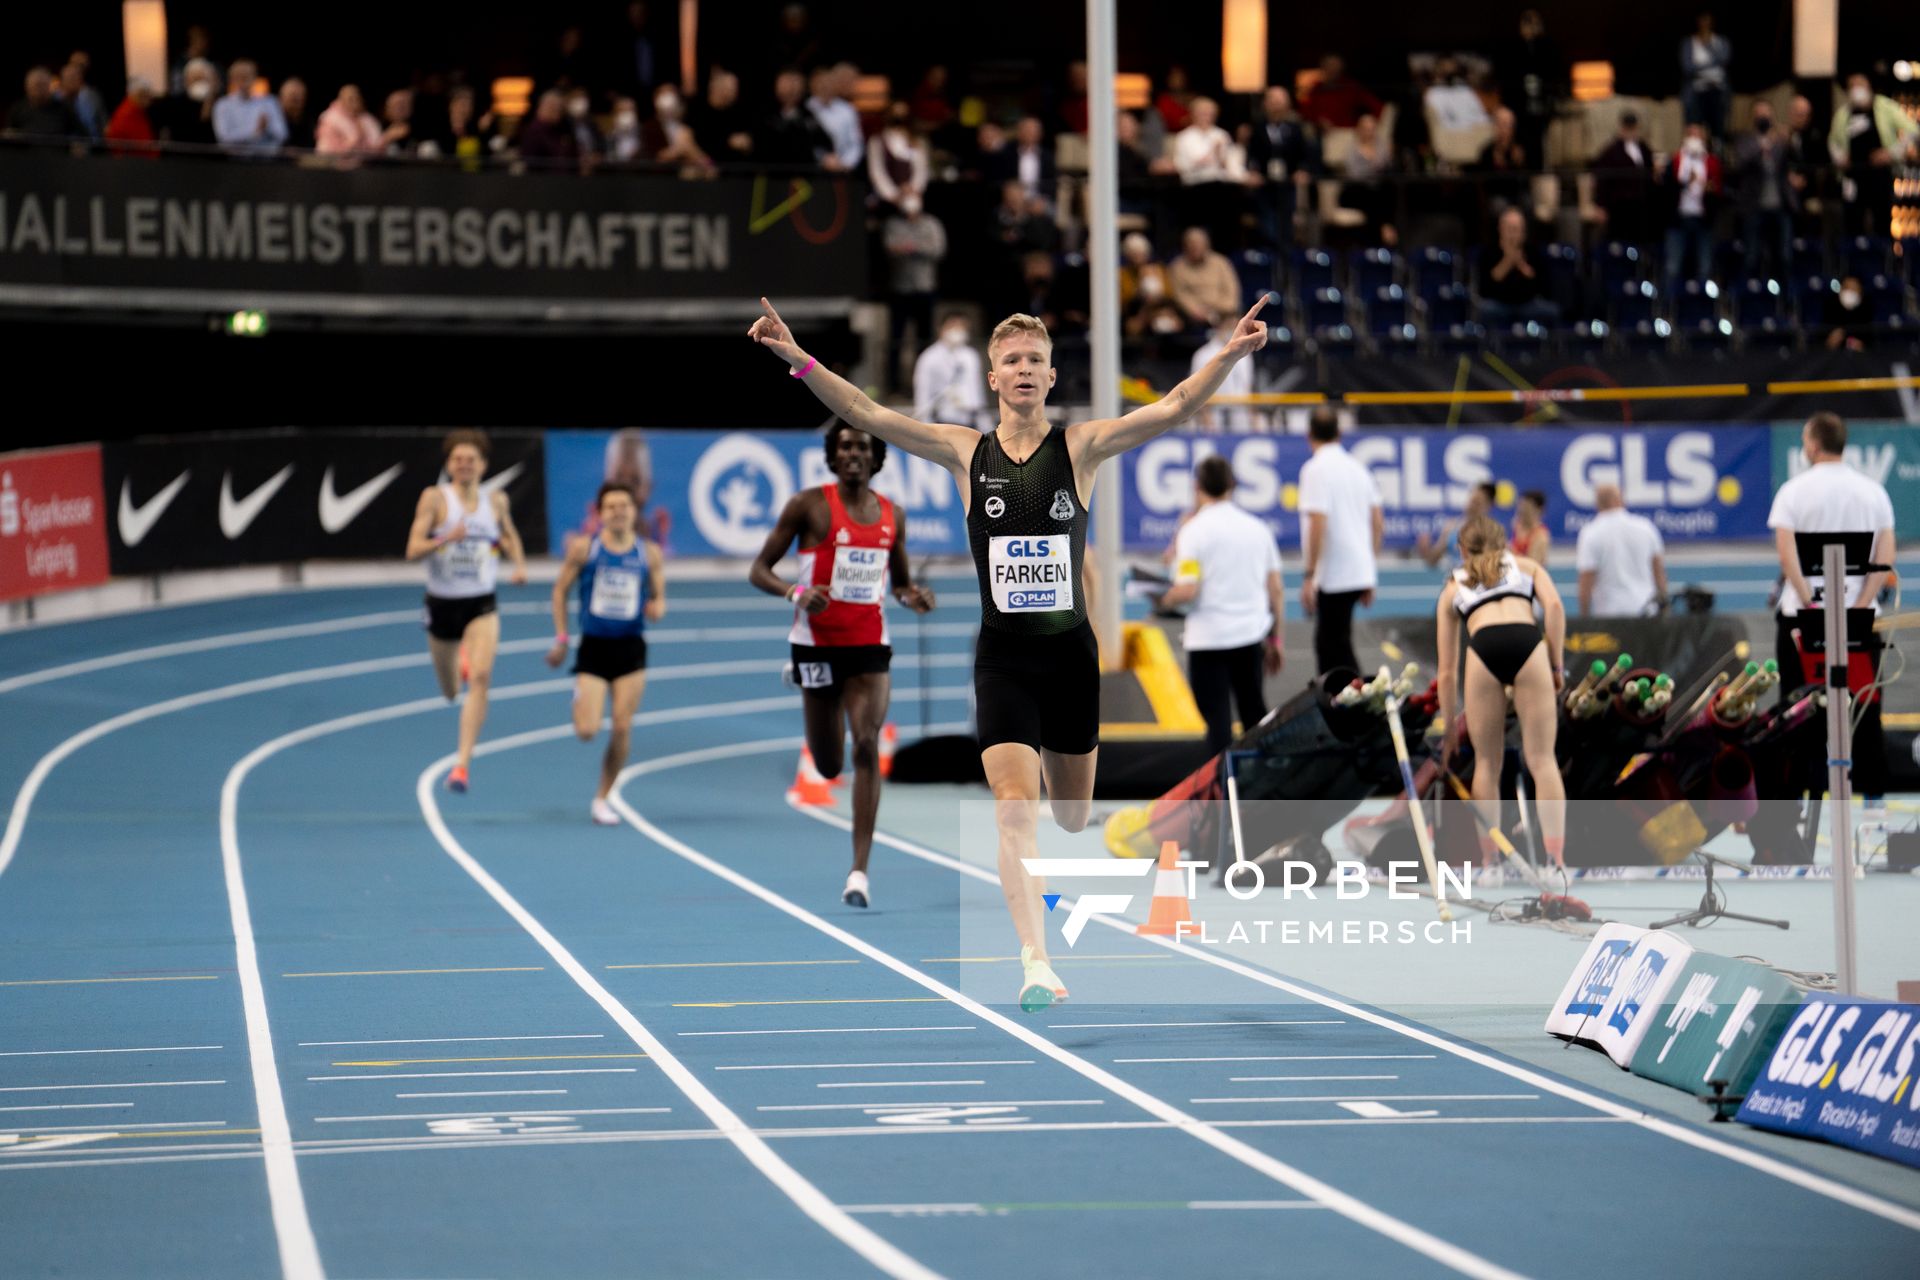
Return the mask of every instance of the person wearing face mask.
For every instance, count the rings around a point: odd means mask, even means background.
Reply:
[[[592,97],[585,88],[576,87],[567,91],[565,102],[566,126],[574,139],[577,151],[585,162],[590,163],[605,152],[605,141],[592,115]]]
[[[1875,94],[1868,76],[1856,72],[1847,79],[1847,102],[1835,111],[1829,134],[1829,152],[1840,173],[1847,235],[1889,236],[1895,165],[1914,148],[1920,129],[1891,97]]]
[[[1187,329],[1186,317],[1172,298],[1166,266],[1154,258],[1152,243],[1144,233],[1132,232],[1122,241],[1123,264],[1120,270],[1120,298],[1124,331],[1129,338],[1147,334],[1177,334]]]
[[[1760,275],[1763,261],[1769,263],[1773,275],[1784,279],[1792,274],[1791,237],[1798,194],[1788,180],[1789,165],[1784,134],[1775,128],[1772,105],[1763,100],[1753,103],[1751,132],[1741,137],[1734,151],[1733,176],[1736,204],[1741,214],[1746,248],[1744,271],[1749,278]]]
[[[632,165],[645,158],[644,144],[637,105],[633,99],[623,95],[613,98],[610,126],[605,138],[606,158],[611,164]]]
[[[1705,282],[1711,273],[1713,250],[1712,227],[1712,204],[1722,192],[1721,161],[1708,150],[1706,126],[1696,123],[1687,126],[1685,139],[1671,161],[1670,172],[1676,199],[1674,219],[1666,235],[1666,287],[1669,294],[1676,291],[1687,254],[1691,251],[1696,265],[1692,279]]]
[[[212,146],[217,142],[213,126],[213,113],[219,82],[218,72],[212,63],[203,58],[195,58],[187,62],[182,72],[182,90],[155,103],[153,111],[154,124],[162,141],[181,145]]]
[[[986,405],[984,369],[979,352],[971,344],[971,323],[964,313],[950,313],[941,319],[938,339],[921,352],[915,363],[913,375],[914,417],[919,421],[949,423],[979,428]]]
[[[904,211],[906,200],[920,201],[925,196],[930,170],[927,146],[912,132],[910,106],[902,99],[889,105],[885,129],[867,143],[867,168],[874,192],[882,204]]]
[[[1825,345],[1830,350],[1846,349],[1856,351],[1864,350],[1871,332],[1872,316],[1866,305],[1861,281],[1858,277],[1850,275],[1842,280],[1838,291],[1830,294],[1823,300],[1821,323],[1827,330]]]
[[[698,145],[693,131],[685,122],[685,107],[677,91],[672,85],[663,85],[656,89],[653,100],[654,114],[642,127],[643,145],[648,156],[655,164],[686,170],[711,172],[714,164]]]

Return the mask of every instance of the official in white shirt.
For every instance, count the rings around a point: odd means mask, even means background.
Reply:
[[[1195,466],[1196,509],[1176,537],[1174,585],[1160,598],[1162,606],[1192,605],[1185,622],[1183,643],[1187,652],[1191,690],[1208,727],[1208,750],[1218,753],[1231,742],[1235,706],[1242,726],[1252,726],[1267,714],[1261,677],[1280,673],[1283,661],[1284,593],[1280,556],[1268,526],[1230,499],[1236,481],[1226,458],[1211,454]]]
[[[946,316],[940,323],[938,339],[917,356],[913,377],[915,416],[918,421],[978,427],[985,404],[985,376],[980,354],[971,344],[971,327],[966,315],[957,313]]]
[[[1596,515],[1578,534],[1576,549],[1579,606],[1582,616],[1643,617],[1657,612],[1668,591],[1662,535],[1650,519],[1627,511],[1618,486],[1604,483],[1596,488]]]
[[[1331,406],[1316,406],[1309,423],[1308,439],[1314,455],[1301,467],[1299,486],[1304,565],[1301,595],[1304,612],[1315,619],[1314,642],[1318,674],[1337,668],[1360,672],[1351,637],[1352,615],[1356,605],[1372,603],[1377,579],[1377,559],[1384,531],[1382,497],[1370,471],[1341,446],[1338,420]]]
[[[1891,564],[1895,549],[1893,506],[1884,487],[1843,460],[1848,428],[1838,414],[1819,412],[1803,428],[1802,446],[1808,467],[1779,487],[1767,523],[1775,532],[1777,555],[1785,579],[1778,605],[1776,642],[1783,700],[1808,678],[1795,632],[1824,636],[1823,576],[1802,574],[1794,534],[1813,532],[1854,532],[1874,534],[1871,563]],[[1885,792],[1885,744],[1878,696],[1865,706],[1855,732],[1853,750],[1855,787],[1864,797],[1878,797]],[[1887,574],[1873,573],[1863,576],[1848,575],[1843,588],[1848,608],[1875,608]],[[1868,660],[1865,655],[1853,655],[1849,665]]]

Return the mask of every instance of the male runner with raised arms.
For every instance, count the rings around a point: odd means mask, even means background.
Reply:
[[[1264,294],[1218,354],[1161,400],[1119,418],[1052,427],[1045,417],[1045,399],[1055,380],[1049,334],[1040,319],[1016,313],[996,326],[989,341],[989,386],[999,397],[1000,419],[995,432],[921,423],[882,407],[804,352],[767,299],[748,336],[775,352],[838,418],[908,452],[943,465],[954,476],[966,514],[984,611],[975,667],[978,732],[986,778],[995,796],[1000,883],[1022,947],[1021,1008],[1034,1012],[1067,997],[1048,962],[1040,884],[1021,864],[1034,853],[1038,801],[1044,779],[1055,822],[1069,832],[1083,829],[1090,815],[1098,736],[1098,659],[1081,583],[1089,499],[1100,463],[1186,422],[1206,403],[1238,361],[1266,344],[1267,326],[1255,318],[1269,302]]]
[[[841,772],[844,740],[850,730],[853,741],[853,864],[841,898],[852,907],[869,907],[871,894],[867,871],[879,799],[879,741],[890,701],[890,642],[883,597],[889,578],[896,601],[920,614],[934,607],[933,592],[910,581],[904,513],[870,488],[871,478],[885,465],[885,443],[838,421],[825,434],[825,452],[836,481],[800,492],[788,501],[748,574],[755,587],[795,603],[790,640],[795,671],[803,694],[805,737],[816,766],[830,780]],[[784,583],[773,569],[799,538],[799,581]]]

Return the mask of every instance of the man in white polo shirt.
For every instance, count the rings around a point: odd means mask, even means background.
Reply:
[[[1802,444],[1808,467],[1779,487],[1767,523],[1775,531],[1777,555],[1785,581],[1779,598],[1776,635],[1782,699],[1807,680],[1794,632],[1824,636],[1822,576],[1802,574],[1794,534],[1813,532],[1854,532],[1874,534],[1871,563],[1890,564],[1895,550],[1893,506],[1884,487],[1844,461],[1847,427],[1838,414],[1819,412],[1803,428]],[[1865,705],[1854,736],[1853,773],[1856,789],[1871,800],[1885,790],[1885,745],[1878,698]],[[1847,608],[1876,608],[1885,573],[1846,577],[1844,588]]]
[[[1304,611],[1315,619],[1314,642],[1318,674],[1337,667],[1360,672],[1351,637],[1352,615],[1357,604],[1371,604],[1377,580],[1377,557],[1384,530],[1381,494],[1370,472],[1341,446],[1338,420],[1330,406],[1318,406],[1310,417],[1308,436],[1313,455],[1302,467],[1299,479],[1304,567],[1301,595]]]
[[[1195,466],[1196,512],[1182,525],[1175,542],[1175,583],[1160,599],[1164,606],[1192,605],[1185,622],[1183,644],[1188,654],[1190,687],[1208,727],[1208,750],[1218,753],[1231,742],[1235,706],[1242,726],[1254,725],[1267,713],[1261,677],[1279,673],[1283,660],[1284,594],[1280,557],[1273,537],[1265,524],[1230,500],[1235,479],[1227,459],[1211,454]]]
[[[1578,534],[1576,549],[1579,606],[1582,616],[1638,617],[1653,614],[1667,594],[1663,538],[1651,520],[1626,510],[1621,490],[1614,484],[1597,485],[1595,496],[1597,514]]]

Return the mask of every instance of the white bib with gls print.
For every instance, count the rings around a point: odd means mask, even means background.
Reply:
[[[871,605],[880,603],[887,571],[889,552],[883,548],[843,546],[836,548],[829,587],[830,598],[836,601],[859,605]]]
[[[988,567],[993,603],[1003,613],[1032,613],[1074,609],[1075,602],[1071,554],[1071,535],[1062,533],[1036,536],[996,536],[989,539]]]
[[[638,616],[641,604],[640,591],[641,578],[639,574],[612,566],[603,566],[595,572],[588,610],[596,617],[620,621],[632,621]]]

